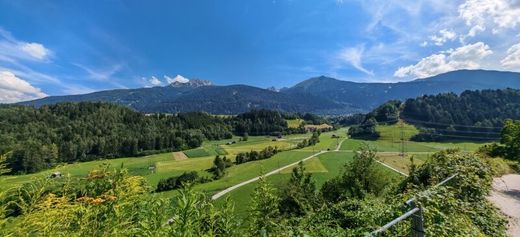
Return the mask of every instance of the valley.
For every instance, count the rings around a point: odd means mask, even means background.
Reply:
[[[57,1],[0,0],[0,237],[156,237],[161,236],[194,237],[520,237],[520,0],[437,0],[433,1],[357,0],[294,1],[290,0],[254,1],[147,1],[129,0]]]

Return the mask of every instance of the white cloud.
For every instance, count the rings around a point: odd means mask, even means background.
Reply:
[[[0,103],[12,103],[26,100],[30,100],[39,98],[47,96],[47,94],[43,93],[40,89],[33,86],[26,81],[16,77],[16,75],[9,71],[0,71]]]
[[[436,45],[439,46],[441,46],[448,41],[451,41],[455,39],[457,35],[455,32],[447,29],[441,29],[437,35],[430,36],[431,41]]]
[[[144,78],[143,76],[142,81],[144,82],[144,86],[147,87],[153,87],[160,86],[164,83],[157,78],[158,77],[152,76],[149,78]]]
[[[0,60],[5,61],[28,60],[44,61],[48,59],[52,55],[52,51],[48,49],[43,45],[39,43],[22,41],[15,38],[8,32],[0,28]]]
[[[478,43],[462,46],[458,48],[440,52],[421,59],[417,64],[401,67],[395,71],[394,76],[397,77],[406,77],[410,76],[412,77],[423,78],[454,70],[463,69],[475,69],[480,67],[482,59],[494,52],[488,46],[482,42],[476,42]]]
[[[184,77],[180,75],[175,76],[177,77],[172,78],[166,75],[164,77],[165,79],[168,83],[169,84],[176,82],[182,83],[186,83],[189,82],[189,79]]]
[[[337,56],[337,57],[341,62],[350,64],[352,66],[360,71],[361,71],[369,75],[373,75],[375,74],[371,71],[370,71],[363,67],[362,63],[362,59],[364,51],[364,46],[359,47],[345,48],[341,50]]]
[[[458,7],[459,17],[465,21],[466,25],[471,27],[468,36],[474,36],[479,32],[485,31],[487,28],[492,29],[493,34],[502,29],[513,29],[518,25],[520,25],[520,8],[518,4],[515,0],[468,0]]]
[[[20,46],[21,50],[25,52],[31,56],[37,59],[42,60],[49,56],[49,50],[42,45],[43,44],[35,43],[22,43]]]
[[[520,70],[520,43],[514,45],[507,50],[507,54],[505,58],[501,61],[501,65],[505,68],[513,70]]]

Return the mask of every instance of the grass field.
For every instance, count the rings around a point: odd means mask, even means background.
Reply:
[[[352,161],[354,156],[354,152],[344,152],[341,151],[337,152],[331,152],[325,153],[315,158],[310,159],[303,164],[307,172],[311,173],[318,189],[328,180],[341,174],[346,164]],[[258,183],[256,182],[243,186],[232,192],[217,200],[217,204],[223,204],[227,198],[230,198],[235,204],[236,213],[241,217],[245,217],[248,212],[250,198],[254,190]],[[282,188],[284,184],[288,182],[291,176],[292,168],[288,168],[277,174],[267,177],[266,180],[278,188]],[[390,178],[400,179],[404,177],[394,172],[381,165],[381,169],[385,170],[385,174]]]
[[[286,120],[289,128],[298,128],[303,122],[303,120],[301,119],[292,119],[290,120]]]
[[[152,187],[156,186],[160,179],[167,178],[173,176],[179,175],[187,171],[198,171],[200,175],[210,175],[205,171],[212,167],[214,156],[219,155],[227,155],[233,159],[236,153],[254,150],[260,150],[268,146],[276,146],[283,149],[287,149],[293,147],[304,139],[310,137],[310,134],[298,134],[296,135],[290,135],[276,141],[272,141],[272,137],[258,136],[250,136],[248,141],[238,142],[238,136],[231,139],[216,141],[205,141],[201,147],[184,151],[184,154],[190,158],[197,158],[181,160],[175,158],[173,152],[140,157],[123,158],[94,161],[62,165],[49,170],[33,174],[12,176],[0,176],[0,190],[4,190],[38,178],[48,177],[52,173],[58,171],[64,174],[73,177],[85,177],[89,171],[108,165],[115,168],[122,167],[126,168],[130,174],[144,176]],[[287,156],[288,163],[282,158],[280,162],[281,165],[290,163],[296,161],[290,157],[297,157],[290,153],[288,154],[282,153],[277,156],[283,157]],[[266,163],[266,173],[271,167],[275,167],[271,163],[280,159],[275,159]],[[249,165],[245,165],[244,169],[249,171],[244,171],[255,175],[259,174],[259,168],[256,173],[250,171]],[[223,189],[227,183],[223,183],[222,186],[215,184],[216,189],[220,188]],[[231,141],[237,141],[237,143],[232,145],[225,145]],[[298,154],[305,156],[309,152],[299,152]],[[241,171],[233,172],[230,177],[235,177],[234,173],[241,173]],[[238,174],[235,179],[241,180]],[[155,172],[150,168],[155,167]],[[264,164],[264,160],[259,164]],[[233,166],[230,171],[234,170]]]
[[[224,189],[280,167],[295,162],[320,151],[330,151],[308,161],[304,164],[308,172],[312,174],[318,188],[328,180],[340,174],[346,164],[352,160],[356,150],[365,143],[378,150],[379,160],[407,174],[410,163],[409,157],[399,157],[401,146],[401,126],[395,125],[376,127],[382,136],[377,141],[366,141],[354,139],[346,139],[342,144],[339,151],[334,151],[339,142],[346,137],[347,128],[343,128],[333,132],[321,133],[319,144],[301,149],[281,152],[268,159],[250,162],[228,168],[224,177],[218,180],[198,185],[194,189],[203,191],[210,195]],[[311,133],[289,135],[277,140],[267,136],[250,136],[248,141],[239,141],[239,137],[218,141],[205,141],[201,147],[184,151],[188,159],[175,159],[173,153],[158,154],[144,157],[124,158],[86,162],[61,166],[50,170],[34,174],[14,176],[0,176],[0,191],[40,177],[47,177],[50,173],[57,171],[76,177],[84,177],[90,170],[99,168],[104,165],[127,168],[130,174],[144,176],[151,186],[155,187],[160,179],[182,174],[187,171],[197,171],[200,175],[211,176],[206,170],[213,166],[214,155],[225,155],[232,159],[237,153],[263,149],[268,146],[276,146],[281,149],[291,149],[304,139],[311,137]],[[449,148],[459,148],[470,151],[477,149],[481,144],[468,142],[450,143],[442,143],[430,142],[424,143],[409,141],[410,137],[417,133],[417,129],[410,125],[403,125],[404,140],[406,156],[413,155],[418,165],[424,162],[433,152]],[[250,196],[258,183],[256,182],[241,187],[218,200],[217,203],[221,203],[228,197],[235,202],[238,214],[247,212]],[[266,179],[276,186],[281,186],[289,180],[292,170],[292,166]],[[381,165],[381,168],[386,170],[389,178],[398,178],[403,176]],[[156,194],[160,196],[174,196],[178,191],[170,191]],[[333,134],[340,137],[333,139]],[[235,140],[234,144],[228,143]]]
[[[393,125],[380,125],[375,128],[380,133],[380,137],[374,141],[367,141],[355,139],[346,140],[342,145],[340,149],[344,151],[354,151],[363,145],[367,145],[376,150],[381,161],[402,172],[407,173],[409,165],[410,165],[409,156],[413,155],[415,159],[415,164],[422,164],[427,158],[427,157],[435,152],[452,148],[456,148],[470,152],[476,150],[486,143],[464,142],[415,142],[410,140],[411,137],[419,132],[413,125],[405,124],[397,124]],[[405,157],[400,156],[402,144],[404,144]],[[401,134],[403,135],[404,141],[401,141]]]

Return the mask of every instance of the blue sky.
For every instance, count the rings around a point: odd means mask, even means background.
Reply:
[[[263,87],[278,87],[291,86],[310,77],[325,75],[344,80],[364,82],[394,82],[422,78],[457,69],[474,68],[520,71],[520,0],[400,0],[334,0],[298,1],[294,0],[220,1],[116,1],[56,1],[0,0],[0,102],[8,103],[51,95],[76,94],[108,89],[145,87],[165,85],[174,78],[205,79],[219,85],[245,84]]]

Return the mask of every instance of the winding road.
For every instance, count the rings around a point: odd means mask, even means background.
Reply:
[[[223,190],[217,193],[212,196],[212,200],[215,200],[221,197],[234,190],[243,186],[254,182],[258,180],[262,177],[267,177],[277,173],[292,166],[296,165],[300,162],[303,162],[330,151],[321,151],[295,162],[282,167],[271,171],[263,175],[261,175],[243,182],[237,184]],[[334,151],[339,151],[343,142],[348,138],[345,138],[338,143]]]

